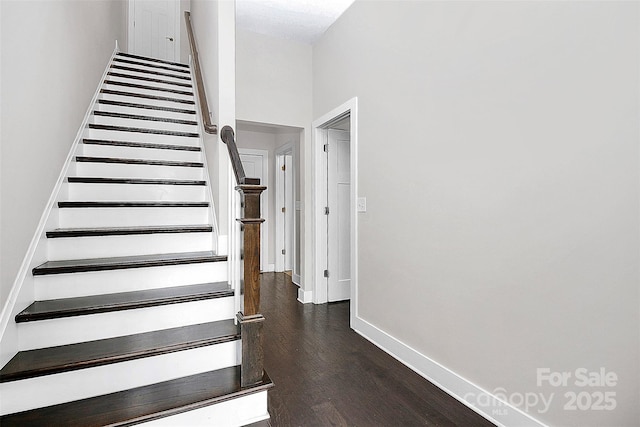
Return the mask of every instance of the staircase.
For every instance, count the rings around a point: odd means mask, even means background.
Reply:
[[[79,426],[130,425],[134,424],[239,426],[268,419],[266,392],[273,385],[267,376],[249,386],[242,382],[240,328],[235,322],[238,293],[231,289],[227,279],[227,257],[215,254],[216,235],[189,66],[120,53],[113,57],[90,120],[52,215],[57,215],[58,228],[48,230],[40,243],[47,246],[48,261],[33,269],[36,300],[16,316],[20,351],[0,371],[0,425],[6,427],[16,425]]]

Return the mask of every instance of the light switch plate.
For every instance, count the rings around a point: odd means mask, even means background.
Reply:
[[[365,212],[367,211],[366,202],[366,197],[358,197],[357,202],[357,211],[360,212]]]

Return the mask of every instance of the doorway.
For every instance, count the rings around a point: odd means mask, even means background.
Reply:
[[[314,287],[313,302],[317,304],[350,299],[352,318],[357,309],[357,225],[356,206],[357,184],[357,99],[354,98],[313,122],[313,161],[314,213],[313,217],[315,254],[314,259]]]
[[[288,272],[293,270],[295,253],[294,240],[294,178],[295,173],[294,166],[293,145],[289,143],[278,148],[275,153],[276,171],[276,212],[275,231],[276,235],[275,262],[275,272]]]
[[[260,228],[261,232],[260,234],[261,244],[260,270],[265,271],[269,270],[267,267],[269,228],[269,198],[268,194],[269,188],[269,180],[268,159],[269,155],[268,150],[239,148],[240,157],[245,173],[248,178],[259,178],[261,184],[268,187],[261,195],[261,216],[265,221]]]
[[[173,62],[180,62],[180,0],[129,0],[128,52],[133,54],[160,59]]]

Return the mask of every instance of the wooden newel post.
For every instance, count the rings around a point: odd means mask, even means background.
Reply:
[[[241,387],[251,386],[262,381],[264,369],[264,360],[262,340],[262,333],[264,318],[260,312],[260,228],[264,219],[260,218],[260,195],[267,188],[259,185],[240,185],[236,188],[240,193],[244,208],[242,218],[237,220],[242,223],[242,248],[243,278],[241,282],[244,296],[243,301],[243,309],[236,315],[240,326],[242,346]]]

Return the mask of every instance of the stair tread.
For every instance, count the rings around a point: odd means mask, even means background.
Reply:
[[[17,315],[15,319],[18,323],[107,312],[169,304],[174,303],[230,296],[234,294],[226,282],[200,284],[127,292],[50,300],[36,301]]]
[[[140,165],[166,166],[177,167],[190,167],[201,168],[205,165],[201,162],[188,162],[180,161],[158,160],[135,159],[129,158],[103,157],[87,156],[76,156],[76,162],[103,163],[125,164]]]
[[[86,427],[110,425],[124,426],[160,418],[258,392],[271,388],[273,384],[265,371],[262,382],[250,387],[240,388],[240,370],[238,366],[226,368],[155,384],[105,395],[4,416],[0,418],[0,424],[4,427],[29,425],[34,426],[81,426]]]
[[[162,254],[127,256],[119,257],[79,259],[70,260],[48,261],[34,268],[32,272],[35,275],[58,274],[80,272],[113,270],[117,269],[138,268],[211,262],[226,261],[228,257],[220,255],[216,255],[211,251],[202,251],[198,252],[191,252]]]
[[[127,71],[143,73],[147,74],[156,75],[184,80],[191,81],[191,75],[176,75],[159,71],[147,70],[130,67],[123,65],[116,64],[112,64],[110,68],[113,69]]]
[[[83,139],[83,144],[114,146],[138,148],[171,150],[182,151],[201,151],[200,146],[186,145],[177,145],[153,143],[114,140],[94,139]]]
[[[121,63],[129,64],[131,65],[147,67],[156,69],[160,69],[174,72],[179,73],[188,74],[191,72],[187,69],[181,69],[173,67],[165,66],[158,64],[140,63],[142,62],[116,57],[115,56],[114,61]]]
[[[224,320],[206,323],[111,338],[18,352],[0,371],[0,383],[19,380],[115,363],[208,345],[238,339],[238,332],[233,320]]]
[[[133,97],[163,101],[167,101],[185,104],[195,105],[195,101],[169,97],[159,96],[139,93],[122,91],[107,89],[101,89],[99,93],[106,94],[116,95],[120,96]]]
[[[148,57],[140,55],[130,54],[131,53],[118,52],[117,55],[120,56],[143,60],[177,66],[185,68],[189,68],[189,65],[187,64],[176,62],[161,59],[157,58]]]
[[[186,137],[199,138],[199,133],[189,132],[175,131],[133,127],[113,125],[93,124],[88,124],[90,129],[119,131],[150,134],[163,135]]]
[[[181,87],[192,88],[192,85],[189,83],[177,82],[166,80],[140,76],[115,72],[108,72],[107,75],[109,76],[122,78],[139,80],[144,81],[163,84],[173,85]]]
[[[175,89],[166,88],[139,84],[109,80],[105,80],[104,83],[106,85],[111,85],[127,87],[148,90],[165,92],[182,95],[193,96],[193,92]]]
[[[174,233],[212,232],[212,225],[203,224],[201,225],[184,225],[162,226],[141,226],[119,227],[74,228],[60,228],[47,232],[46,235],[49,238],[79,237],[102,236],[129,235],[149,234]]]
[[[146,202],[148,201],[61,201],[57,203],[59,208],[116,208],[147,207],[191,207],[189,208],[198,207],[208,207],[210,202],[176,202],[154,201]]]
[[[96,116],[117,118],[138,120],[147,121],[161,122],[166,123],[181,124],[193,126],[197,126],[197,122],[192,120],[188,120],[176,119],[160,117],[140,115],[129,114],[113,112],[99,111],[95,111],[92,113]]]
[[[117,101],[105,99],[98,99],[98,104],[117,106],[128,107],[132,108],[145,109],[159,111],[173,112],[177,113],[194,115],[196,114],[195,110],[191,110],[160,106],[127,102]]]
[[[87,183],[110,184],[139,184],[162,185],[192,185],[203,186],[207,184],[204,180],[186,180],[164,179],[152,179],[130,178],[115,178],[93,177],[68,177],[68,182],[73,183]]]

